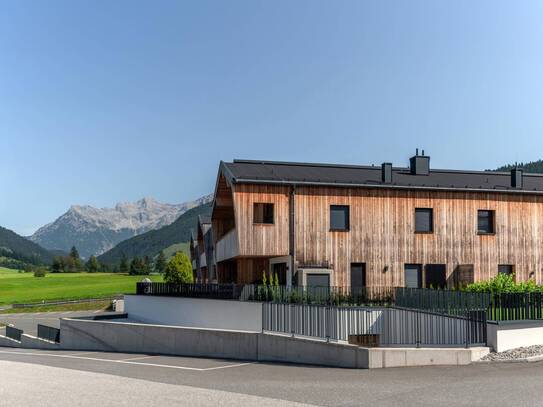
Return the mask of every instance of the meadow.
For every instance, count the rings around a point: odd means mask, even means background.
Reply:
[[[44,277],[38,278],[31,273],[21,273],[17,271],[0,267],[0,305],[16,303],[24,303],[66,299],[93,298],[98,298],[112,296],[118,294],[126,294],[135,293],[136,283],[146,277],[154,281],[162,281],[162,276],[157,275],[145,276],[130,276],[125,274],[101,273],[70,273],[48,274]]]

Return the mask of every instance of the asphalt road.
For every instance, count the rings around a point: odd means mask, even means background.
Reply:
[[[26,406],[119,405],[158,405],[162,406],[237,405],[241,406],[296,405],[290,403],[303,403],[307,405],[332,406],[533,406],[543,405],[543,362],[478,364],[461,367],[434,367],[373,370],[354,370],[279,364],[251,363],[225,360],[93,352],[45,351],[0,348],[0,399],[8,405]]]
[[[26,333],[32,335],[36,335],[37,331],[37,325],[40,324],[49,326],[59,328],[60,324],[60,318],[77,317],[90,316],[103,314],[111,312],[95,311],[67,311],[65,312],[46,312],[30,313],[8,314],[0,314],[0,323],[7,325],[12,324],[17,328],[21,329]],[[0,333],[3,333],[3,328],[1,328]]]

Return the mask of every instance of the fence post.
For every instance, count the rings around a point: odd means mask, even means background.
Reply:
[[[465,316],[465,348],[469,348],[469,327],[471,318],[470,317],[469,311],[468,310]]]
[[[419,311],[415,311],[415,320],[416,328],[415,326],[416,338],[416,348],[420,348],[420,313]]]
[[[294,306],[291,304],[288,305],[289,309],[289,319],[291,331],[291,335],[294,339],[295,335],[295,331],[294,320],[295,313]],[[302,308],[302,312],[303,314],[303,310]]]
[[[330,307],[328,306],[326,306],[325,311],[325,326],[326,338],[326,342],[329,343],[330,341],[330,314],[329,316],[330,311]]]

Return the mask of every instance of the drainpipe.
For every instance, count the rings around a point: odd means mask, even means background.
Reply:
[[[288,265],[287,276],[287,286],[290,287],[292,286],[292,281],[295,269],[295,254],[296,250],[295,239],[295,198],[296,188],[294,185],[290,187],[289,196],[289,248],[290,264]]]

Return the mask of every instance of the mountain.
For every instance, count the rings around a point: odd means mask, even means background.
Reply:
[[[98,257],[98,261],[111,265],[118,265],[123,255],[130,259],[136,256],[141,257],[148,256],[153,257],[161,251],[166,249],[173,245],[181,243],[187,243],[190,239],[190,232],[196,228],[198,215],[210,215],[212,202],[209,202],[189,210],[180,216],[176,221],[169,225],[140,235],[126,240],[120,243],[112,249]]]
[[[543,160],[536,161],[523,163],[505,165],[496,169],[496,171],[506,172],[512,170],[510,169],[519,168],[523,169],[526,173],[543,173]]]
[[[119,203],[113,208],[95,208],[91,206],[72,206],[68,211],[53,222],[39,229],[29,239],[50,250],[68,252],[74,244],[83,258],[87,258],[93,255],[99,255],[114,247],[119,242],[141,234],[170,224],[188,210],[195,207],[211,201],[213,195],[208,195],[193,201],[180,204],[171,204],[161,203],[151,198],[145,198],[133,203]]]
[[[43,248],[36,244],[8,229],[0,227],[0,264],[5,266],[16,267],[22,266],[26,263],[37,265],[51,263],[53,255]]]

